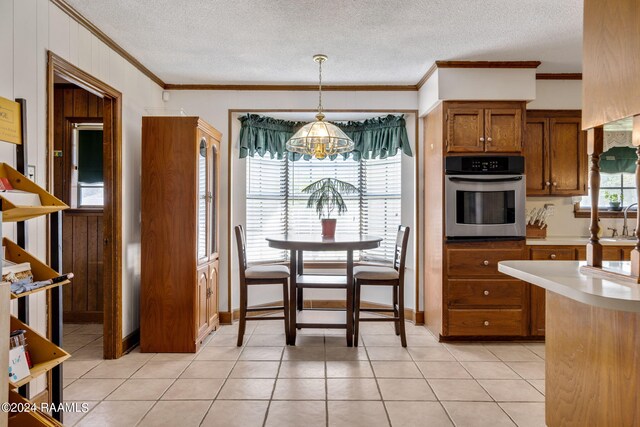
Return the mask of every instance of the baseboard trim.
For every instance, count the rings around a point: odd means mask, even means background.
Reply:
[[[232,313],[228,311],[223,311],[225,312],[219,312],[219,318],[220,324],[232,324],[233,320],[233,315]]]
[[[346,305],[346,301],[340,300],[304,300],[304,308],[311,308],[344,309]],[[405,308],[405,319],[419,325],[424,325],[424,312]],[[220,324],[232,324],[234,320],[239,318],[239,309],[234,309],[233,312],[226,311],[224,312],[220,312]],[[361,307],[366,308],[383,308],[388,307],[383,304],[376,303],[365,301],[361,301]],[[252,306],[255,307],[265,307],[284,304],[281,300]],[[265,311],[263,312],[256,312],[252,313],[252,316],[257,316],[270,313],[270,311]]]
[[[135,347],[140,344],[140,332],[139,328],[138,328],[125,337],[122,341],[122,354],[126,354],[129,351]]]

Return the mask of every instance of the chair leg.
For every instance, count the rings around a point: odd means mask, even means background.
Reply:
[[[238,332],[237,345],[239,347],[243,345],[243,337],[245,332],[246,326],[247,304],[247,285],[242,283],[240,285],[240,315]]]
[[[399,301],[398,312],[399,310],[399,323],[400,331],[401,343],[403,347],[407,347],[406,333],[405,328],[405,318],[404,301],[404,297],[403,286],[398,286],[397,290]]]
[[[358,348],[359,340],[359,332],[360,310],[360,285],[356,280],[354,287],[354,294],[355,292],[354,301],[354,345]]]
[[[285,279],[283,283],[283,295],[284,317],[285,335],[287,344],[289,342],[290,334],[290,328],[289,305],[288,286],[288,281]]]
[[[398,300],[399,287],[398,286],[394,286],[392,287],[393,299],[393,311],[395,320],[394,323],[395,334],[400,336],[400,323],[399,319]]]

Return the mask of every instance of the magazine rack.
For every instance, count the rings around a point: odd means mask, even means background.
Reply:
[[[16,145],[16,169],[4,163],[0,163],[0,178],[7,178],[14,189],[37,194],[40,200],[40,206],[24,205],[14,203],[5,196],[0,195],[0,223],[17,222],[17,243],[2,239],[6,246],[6,256],[15,259],[24,259],[30,263],[36,280],[59,275],[55,272],[61,270],[61,234],[62,229],[61,210],[69,207],[25,176],[27,166],[26,99],[15,99],[20,108],[20,121],[21,143]],[[50,391],[51,403],[58,407],[63,401],[63,383],[62,362],[70,356],[60,348],[62,344],[62,291],[60,285],[65,282],[46,288],[38,289],[23,295],[16,295],[18,303],[18,318],[11,316],[11,329],[25,329],[28,348],[34,364],[29,376],[16,383],[9,382],[10,394],[10,401],[18,395],[25,400],[29,394],[28,383],[34,378],[45,373],[49,373],[48,387]],[[50,268],[25,251],[27,237],[25,220],[43,216],[49,215],[50,259]],[[50,296],[50,340],[32,330],[29,326],[29,296],[34,293],[47,290]],[[53,410],[52,418],[45,414],[29,413],[13,414],[8,418],[10,423],[17,426],[58,425],[62,422],[62,412]],[[18,393],[10,390],[19,386]],[[2,229],[0,224],[0,239],[2,236]],[[8,352],[8,347],[0,350]]]

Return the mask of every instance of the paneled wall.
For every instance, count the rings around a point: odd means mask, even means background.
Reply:
[[[138,328],[139,271],[140,267],[140,211],[139,200],[140,182],[141,118],[147,108],[157,109],[162,106],[162,89],[48,0],[0,0],[0,96],[11,99],[19,97],[27,99],[28,109],[27,123],[29,164],[36,165],[36,180],[39,185],[46,186],[46,152],[47,148],[46,131],[46,51],[50,50],[123,93],[123,121],[122,126],[123,144],[122,159],[123,181],[123,233],[123,337]],[[28,221],[28,250],[42,259],[46,259],[46,224],[44,219]],[[43,297],[31,299],[31,323],[42,332],[46,330],[45,301]],[[0,143],[0,160],[15,164],[14,147]],[[14,233],[14,225],[3,226],[3,232],[10,236]]]

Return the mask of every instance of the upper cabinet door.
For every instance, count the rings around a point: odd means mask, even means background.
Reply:
[[[485,124],[485,152],[520,152],[522,147],[522,110],[518,108],[501,108],[497,109],[488,109],[484,110]]]
[[[205,135],[199,132],[197,158],[197,165],[198,171],[197,178],[198,182],[197,187],[197,257],[199,264],[208,261],[207,242],[208,201],[207,186],[207,139]]]
[[[446,117],[447,123],[447,152],[483,152],[485,143],[484,130],[483,109],[479,108],[448,108]]]
[[[526,122],[523,152],[525,159],[526,186],[526,192],[527,196],[538,195],[548,195],[550,190],[548,155],[548,119],[542,118],[528,118]]]
[[[208,182],[209,188],[208,192],[209,208],[209,218],[208,222],[209,230],[209,255],[211,260],[218,260],[219,248],[219,211],[220,207],[219,200],[219,185],[220,163],[219,142],[210,137],[210,146],[208,151],[209,155],[209,164]]]
[[[550,171],[551,190],[552,194],[569,196],[586,195],[587,191],[586,179],[587,171],[586,139],[581,128],[581,119],[577,117],[567,117],[565,118],[550,118],[549,123]]]

